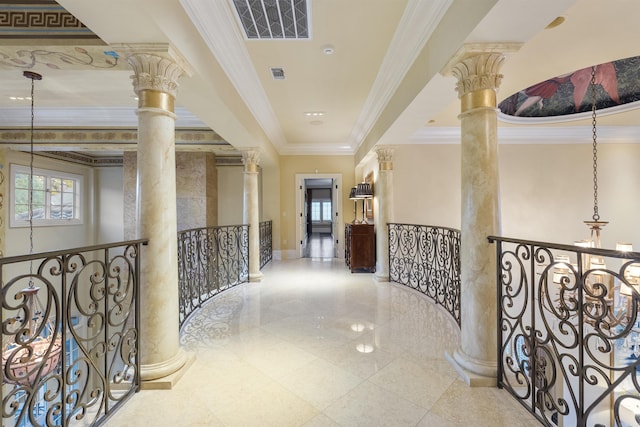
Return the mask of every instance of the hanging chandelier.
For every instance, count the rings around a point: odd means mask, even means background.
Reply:
[[[4,321],[3,332],[10,331],[13,335],[13,342],[3,343],[2,359],[3,377],[3,383],[7,383],[34,388],[39,379],[47,375],[57,369],[61,358],[62,346],[61,338],[55,329],[53,321],[48,317],[49,311],[43,309],[38,297],[38,292],[41,288],[35,286],[33,279],[33,261],[30,261],[30,267],[28,287],[22,290],[15,296],[15,300],[23,300],[19,307],[22,314]],[[28,191],[29,227],[29,255],[33,255],[33,208],[34,144],[34,82],[43,78],[40,74],[24,70],[23,75],[31,80],[31,114],[30,137],[30,169]]]

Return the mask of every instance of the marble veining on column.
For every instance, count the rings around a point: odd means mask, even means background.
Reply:
[[[502,78],[498,71],[504,59],[501,53],[471,53],[452,68],[452,74],[458,78],[457,88],[461,102],[461,179],[461,246],[460,251],[461,273],[461,344],[454,354],[458,370],[471,385],[494,385],[497,372],[496,345],[496,322],[497,318],[495,248],[487,242],[487,236],[500,233],[496,91]],[[473,380],[472,375],[481,378]]]
[[[167,57],[142,52],[130,54],[127,59],[136,73],[132,78],[134,89],[139,98],[138,118],[139,122],[138,137],[137,168],[138,193],[137,202],[137,237],[149,239],[149,244],[143,248],[141,275],[141,333],[140,337],[141,377],[144,381],[162,378],[179,370],[186,363],[186,356],[179,348],[177,241],[175,148],[175,115],[172,110],[178,85],[177,80],[183,72],[179,65]]]

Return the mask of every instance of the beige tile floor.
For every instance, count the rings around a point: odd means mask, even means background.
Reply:
[[[445,351],[451,351],[459,344],[459,329],[450,316],[421,295],[401,285],[377,282],[367,273],[351,274],[340,260],[312,258],[287,261],[274,261],[265,268],[263,282],[241,285],[214,298],[188,321],[181,333],[181,345],[195,356],[196,360],[172,391],[141,391],[107,422],[108,426],[454,426],[538,426],[538,422],[505,392],[494,388],[468,388],[444,358]]]

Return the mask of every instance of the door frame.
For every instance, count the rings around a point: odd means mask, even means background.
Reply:
[[[339,258],[344,254],[344,234],[343,230],[344,226],[342,215],[342,173],[328,174],[315,173],[313,174],[296,174],[295,183],[296,205],[296,253],[298,258],[302,258],[304,247],[302,243],[304,232],[306,225],[304,215],[304,193],[306,189],[305,179],[324,179],[328,178],[332,179],[332,192],[333,226],[334,257]]]

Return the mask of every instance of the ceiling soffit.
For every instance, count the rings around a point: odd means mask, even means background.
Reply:
[[[395,92],[411,66],[448,9],[453,0],[440,0],[429,2],[425,2],[418,0],[410,0],[407,5],[379,71],[370,93],[350,136],[350,144],[354,151],[358,149]]]
[[[254,68],[245,46],[243,38],[234,24],[235,19],[234,14],[226,1],[203,2],[195,0],[179,0],[182,6],[212,53],[216,58],[234,86],[236,90],[271,142],[278,150],[286,144],[285,136]]]
[[[282,154],[322,153],[351,154],[359,147],[404,77],[410,67],[451,4],[453,0],[442,0],[427,2],[419,0],[408,0],[403,15],[384,58],[383,62],[359,116],[353,126],[349,140],[344,142],[338,147],[333,144],[289,144],[279,121],[261,83],[241,34],[233,21],[237,19],[226,2],[201,2],[194,0],[180,0],[181,4],[234,85],[236,89],[277,150]],[[345,142],[349,145],[349,153],[345,153]]]

